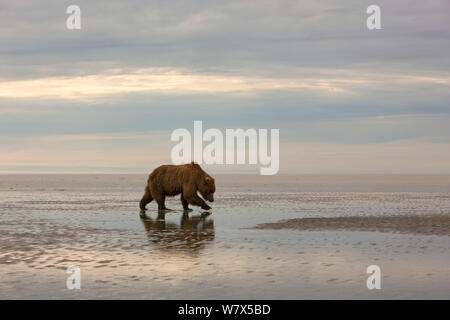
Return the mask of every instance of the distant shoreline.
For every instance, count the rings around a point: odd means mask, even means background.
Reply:
[[[434,192],[445,193],[450,192],[450,175],[362,175],[344,175],[280,174],[272,176],[262,176],[258,174],[212,174],[216,179],[216,185],[219,194],[224,191],[281,192]],[[67,189],[79,187],[96,187],[101,188],[116,187],[140,191],[145,185],[149,172],[144,174],[0,174],[0,190],[10,190],[17,187],[30,189],[43,187],[60,189],[62,184]],[[302,201],[301,195],[297,201]]]

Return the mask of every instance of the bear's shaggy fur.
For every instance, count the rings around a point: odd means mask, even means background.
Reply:
[[[188,206],[190,204],[199,206],[206,211],[212,208],[207,205],[203,199],[198,196],[197,190],[203,198],[211,202],[215,201],[213,195],[215,191],[215,181],[212,177],[202,170],[199,164],[193,163],[182,165],[163,165],[155,169],[149,176],[144,195],[140,202],[140,206],[141,210],[145,210],[145,206],[154,199],[158,205],[158,210],[168,209],[165,206],[165,197],[181,194],[181,200],[184,210],[190,210]]]

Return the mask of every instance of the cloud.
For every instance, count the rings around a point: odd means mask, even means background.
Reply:
[[[37,78],[25,80],[0,81],[0,98],[52,98],[74,100],[89,100],[94,98],[115,95],[135,93],[154,93],[179,95],[190,93],[199,93],[256,92],[264,90],[296,90],[335,93],[341,95],[357,95],[371,87],[372,91],[382,86],[399,87],[403,89],[407,86],[418,86],[435,85],[443,87],[448,90],[450,85],[450,77],[436,77],[417,75],[385,74],[381,75],[373,74],[360,74],[347,72],[341,75],[331,69],[322,77],[301,77],[277,78],[242,76],[201,74],[186,71],[148,68],[150,69],[138,69],[131,73],[125,73],[120,70],[110,70],[104,74],[68,77],[57,77]]]
[[[264,90],[306,89],[342,93],[347,92],[341,84],[352,83],[356,80],[335,79],[330,81],[326,79],[303,79],[263,78],[231,76],[207,75],[178,72],[174,70],[164,71],[149,69],[142,69],[132,73],[90,75],[82,77],[63,77],[41,78],[26,80],[6,81],[0,82],[0,98],[53,98],[75,100],[87,100],[91,98],[133,93],[158,93],[167,94],[206,93],[245,92]]]
[[[445,165],[435,159],[447,159],[446,153],[439,149],[447,147],[450,92],[450,26],[448,1],[423,2],[419,1],[396,2],[381,0],[377,3],[381,8],[382,30],[370,31],[366,28],[366,8],[372,2],[351,0],[346,2],[268,1],[194,1],[76,1],[82,11],[82,30],[68,31],[65,26],[67,2],[49,0],[23,1],[0,1],[0,140],[3,168],[16,165],[84,168],[116,168],[145,167],[144,161],[164,162],[171,146],[156,144],[157,138],[166,139],[155,132],[170,132],[177,128],[191,128],[193,120],[203,120],[206,127],[229,128],[280,128],[284,145],[302,154],[305,143],[311,150],[311,165],[304,170],[324,172],[313,163],[325,165],[325,171],[396,171],[387,163],[377,170],[370,159],[377,159],[376,150],[394,156],[398,147],[411,166],[393,160],[399,171],[420,171],[447,170]],[[321,149],[336,157],[335,162],[317,158]],[[414,149],[424,155],[421,164],[412,159]],[[286,170],[303,171],[302,165],[293,163]],[[285,163],[296,157],[289,155]]]
[[[377,3],[382,9],[382,30],[373,33],[366,28],[366,8],[372,2],[348,1],[344,4],[333,1],[310,2],[304,1],[259,1],[256,7],[254,1],[230,1],[222,2],[200,1],[128,1],[124,3],[117,1],[91,1],[81,0],[76,3],[82,8],[82,30],[70,31],[65,28],[66,8],[70,3],[58,1],[10,1],[2,1],[0,13],[0,39],[2,43],[0,54],[4,63],[2,77],[15,78],[27,78],[51,74],[57,76],[95,73],[100,75],[105,70],[119,66],[125,68],[170,67],[217,73],[233,71],[264,74],[283,69],[286,74],[295,73],[297,68],[310,67],[314,68],[371,69],[380,72],[418,73],[448,70],[449,63],[447,53],[449,49],[450,23],[448,19],[448,2],[444,0],[428,4],[418,1],[408,1],[403,3],[381,0]]]

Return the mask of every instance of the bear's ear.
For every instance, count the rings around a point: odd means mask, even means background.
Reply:
[[[206,176],[205,181],[208,183],[214,182],[214,179],[212,177],[208,176]]]

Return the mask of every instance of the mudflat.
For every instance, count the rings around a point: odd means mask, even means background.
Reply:
[[[267,223],[259,224],[253,229],[291,229],[311,231],[331,231],[335,230],[348,231],[379,232],[425,235],[441,235],[450,236],[450,213],[445,214],[427,215],[423,216],[417,215],[381,216],[359,216],[337,217],[332,218],[328,217],[284,219],[274,223]]]
[[[148,175],[0,175],[0,299],[316,299],[343,298],[354,299],[450,299],[450,262],[449,249],[450,176],[401,176],[359,175],[345,176],[279,175],[275,176],[243,175],[214,175],[217,189],[212,209],[206,213],[197,207],[187,215],[181,210],[179,197],[167,198],[166,206],[174,210],[158,216],[156,203],[148,204],[146,214],[140,214],[139,203]],[[374,264],[382,269],[382,290],[367,290],[367,266]],[[69,290],[66,285],[70,266],[79,266],[81,274],[81,290]]]

